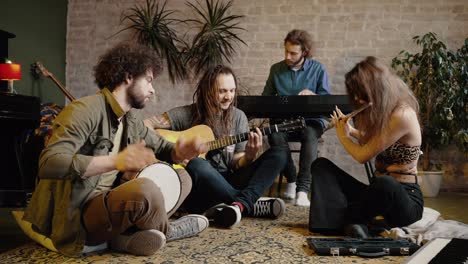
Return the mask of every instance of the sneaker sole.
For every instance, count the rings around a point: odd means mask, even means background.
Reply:
[[[284,212],[286,207],[285,203],[281,198],[265,197],[261,197],[257,200],[260,201],[267,201],[273,199],[274,199],[274,201],[271,208],[271,214],[268,216],[262,216],[262,218],[276,219],[280,217]],[[254,217],[260,217],[258,216],[251,216]]]
[[[222,211],[217,211],[214,217],[214,224],[221,227],[226,228],[230,228],[234,226],[241,221],[238,219],[238,215],[234,208],[227,207],[220,210]]]
[[[164,234],[158,230],[152,229],[148,230],[139,231],[130,236],[126,242],[127,243],[123,242],[124,244],[117,242],[117,244],[112,246],[115,250],[124,251],[135,255],[142,256],[147,256],[152,255],[158,251],[159,249],[163,248],[166,242],[166,238]]]
[[[278,218],[284,213],[285,209],[285,202],[281,199],[276,199],[273,205],[273,209],[274,219],[276,219]]]

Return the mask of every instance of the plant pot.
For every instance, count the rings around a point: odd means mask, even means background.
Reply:
[[[434,197],[438,195],[443,176],[443,171],[419,171],[418,173],[421,177],[422,178],[420,186],[424,197]]]

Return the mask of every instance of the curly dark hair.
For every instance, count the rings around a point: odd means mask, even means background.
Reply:
[[[160,59],[155,52],[155,51],[148,47],[132,43],[120,43],[100,57],[98,62],[94,69],[95,82],[101,90],[106,86],[111,92],[119,85],[125,81],[127,77],[137,78],[145,74],[148,69],[152,69],[154,77],[158,76],[162,71],[163,67]]]
[[[300,45],[303,52],[304,50],[305,52],[305,57],[309,58],[312,57],[312,38],[309,33],[303,30],[295,29],[289,32],[284,40],[284,44],[286,44],[286,42],[289,42],[295,45]]]

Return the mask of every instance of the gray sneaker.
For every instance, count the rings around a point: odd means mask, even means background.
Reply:
[[[169,230],[167,234],[167,242],[171,241],[194,236],[198,234],[207,229],[209,225],[209,221],[205,216],[193,214],[191,214],[182,217],[170,223]]]
[[[166,237],[161,231],[153,229],[145,230],[138,231],[130,235],[124,235],[122,234],[118,235],[111,240],[110,245],[111,248],[117,251],[121,251],[130,253],[134,255],[145,256],[152,255],[164,246],[166,242]]]
[[[208,209],[205,213],[205,216],[216,226],[226,228],[230,228],[236,225],[240,222],[241,218],[241,214],[240,209],[238,206],[221,203]]]
[[[257,201],[254,205],[253,212],[251,212],[248,216],[252,217],[267,218],[275,219],[279,217],[284,213],[285,209],[285,204],[283,200],[279,198],[262,197],[257,200]]]

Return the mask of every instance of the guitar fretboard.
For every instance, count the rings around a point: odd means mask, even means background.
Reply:
[[[249,132],[245,132],[237,135],[232,136],[228,136],[217,140],[212,141],[207,143],[209,147],[209,150],[213,150],[221,148],[227,146],[239,143],[245,141],[249,140],[248,139]],[[285,129],[282,129],[281,125],[273,125],[275,126],[263,127],[265,128],[260,128],[260,132],[261,130],[263,136],[268,135],[275,132],[280,132],[284,130]],[[250,131],[254,131],[256,130],[252,130]]]

